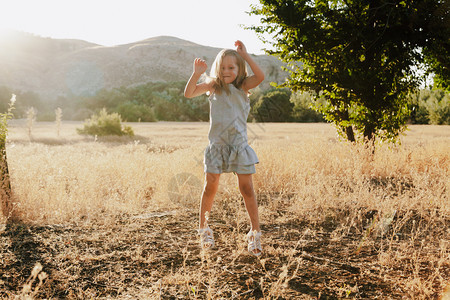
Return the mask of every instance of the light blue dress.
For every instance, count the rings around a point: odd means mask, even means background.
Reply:
[[[205,172],[217,174],[232,172],[239,174],[251,174],[255,173],[255,164],[259,162],[258,158],[254,150],[248,145],[247,130],[247,120],[250,110],[250,102],[246,93],[242,90],[238,89],[233,85],[229,83],[230,95],[224,91],[220,94],[213,93],[209,98],[210,106],[210,127],[208,136],[209,140],[209,144],[205,151],[204,156]]]

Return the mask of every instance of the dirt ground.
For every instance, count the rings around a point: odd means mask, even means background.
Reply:
[[[32,295],[36,298],[71,299],[102,298],[141,299],[186,299],[190,298],[269,299],[385,299],[424,298],[406,285],[408,277],[414,276],[415,271],[408,267],[411,257],[404,257],[404,264],[399,264],[397,269],[386,269],[380,262],[379,255],[384,244],[383,239],[390,239],[389,235],[371,239],[349,232],[341,239],[333,239],[333,232],[337,226],[337,218],[327,218],[322,224],[314,224],[295,219],[287,218],[284,223],[262,225],[264,256],[256,258],[247,253],[244,238],[247,227],[215,220],[216,247],[205,254],[199,250],[196,233],[197,215],[192,211],[184,212],[170,211],[136,216],[117,216],[113,223],[105,224],[100,221],[96,224],[29,226],[25,224],[9,224],[1,235],[0,294],[1,298],[9,298],[19,295]],[[42,271],[48,275],[40,287],[38,279],[29,278],[35,263],[42,263]],[[425,277],[436,271],[434,266],[423,261],[419,275]],[[440,267],[440,276],[450,278],[450,267],[448,262]],[[447,217],[446,224],[437,224],[441,231],[433,233],[445,235],[450,222]],[[38,287],[38,291],[21,292],[26,282],[32,283],[32,289]],[[417,222],[426,222],[426,216],[416,216]],[[393,222],[401,222],[403,218],[399,215]],[[432,297],[437,299],[440,291],[436,290]],[[422,252],[433,251],[435,247],[428,247]],[[367,212],[369,218],[377,212]],[[405,233],[411,224],[405,224]]]
[[[254,178],[261,219],[263,254],[259,259],[248,253],[245,238],[250,226],[245,208],[232,174],[224,178],[212,212],[210,223],[216,242],[215,248],[205,253],[200,251],[197,234],[199,197],[202,186],[201,160],[209,124],[173,123],[133,124],[139,141],[116,138],[101,140],[77,136],[75,129],[80,123],[65,123],[60,139],[55,137],[54,124],[36,124],[32,142],[26,134],[26,125],[17,121],[11,132],[8,159],[19,214],[16,221],[0,222],[0,299],[441,299],[446,287],[450,291],[450,216],[448,212],[448,126],[412,126],[401,147],[379,149],[374,159],[368,160],[364,152],[336,142],[334,129],[327,124],[249,124],[249,135],[261,161]]]

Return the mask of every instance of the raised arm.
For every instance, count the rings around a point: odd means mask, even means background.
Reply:
[[[264,73],[257,63],[255,62],[251,56],[247,51],[245,45],[239,40],[235,42],[236,50],[248,64],[250,67],[253,73],[253,75],[246,78],[243,83],[242,87],[244,91],[248,92],[251,89],[256,87],[263,81],[265,77]]]
[[[185,88],[184,95],[185,97],[190,98],[196,97],[201,95],[205,93],[210,90],[210,86],[212,86],[208,83],[203,83],[197,84],[197,83],[201,76],[206,70],[207,69],[207,65],[205,61],[197,57],[194,61],[193,72]]]

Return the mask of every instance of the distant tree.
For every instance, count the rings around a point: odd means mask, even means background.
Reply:
[[[115,88],[111,90],[101,90],[95,95],[84,98],[82,107],[95,111],[105,108],[111,111],[118,112],[126,121],[154,121],[159,120],[182,121],[189,121],[208,120],[209,105],[206,97],[200,97],[193,99],[187,99],[183,97],[185,82],[150,82],[139,86]]]
[[[117,113],[119,113],[123,119],[129,122],[136,122],[140,121],[145,122],[152,122],[156,121],[152,108],[144,104],[139,104],[132,101],[128,101],[121,104],[119,104],[116,108]]]
[[[311,93],[305,92],[296,92],[291,95],[290,101],[293,103],[292,118],[294,122],[324,122],[325,120],[322,114],[313,109],[314,105]]]
[[[425,124],[446,125],[450,125],[450,93],[441,89],[432,89],[434,90],[424,89],[412,94],[409,98],[409,104],[412,108],[411,121],[414,124]]]
[[[429,124],[429,113],[426,107],[426,102],[430,95],[430,90],[422,90],[412,93],[409,97],[409,104],[411,108],[411,124]]]
[[[40,96],[36,93],[27,91],[28,92],[16,91],[14,92],[20,100],[17,104],[15,108],[15,116],[19,118],[22,118],[27,117],[28,111],[30,107],[34,107],[36,111],[40,111],[44,109],[45,105],[42,100]]]
[[[209,119],[209,102],[206,96],[204,95],[205,96],[201,96],[193,98],[188,99],[188,98],[183,99],[185,106],[185,108],[184,113],[188,121],[208,121]]]
[[[273,42],[266,41],[275,48],[267,53],[275,55],[288,64],[290,77],[284,85],[296,91],[313,91],[316,99],[323,97],[327,102],[319,107],[329,121],[333,122],[348,140],[356,141],[355,129],[365,141],[375,141],[375,137],[394,141],[404,129],[410,113],[407,103],[407,95],[420,85],[422,78],[415,70],[422,64],[429,67],[443,80],[448,80],[449,50],[449,19],[448,1],[438,0],[407,0],[403,1],[369,0],[260,0],[260,6],[254,6],[250,14],[261,16],[262,25],[250,27],[262,36],[267,35],[273,37]]]
[[[431,124],[440,125],[450,125],[450,94],[446,93],[442,90],[435,90],[430,93],[430,96],[425,103],[425,107],[428,112],[428,117]]]
[[[259,99],[254,105],[252,109],[252,115],[256,121],[261,122],[287,122],[291,121],[291,117],[292,109],[294,105],[290,101],[291,92],[287,89],[279,89],[273,90],[267,92],[259,98]]]
[[[154,111],[155,115],[158,120],[174,121],[179,120],[179,116],[182,115],[182,107],[183,103],[179,100],[182,100],[182,96],[175,96],[171,93],[166,90],[162,92],[155,92],[153,95]]]
[[[35,106],[40,104],[40,99],[38,95],[34,93],[30,92],[25,93],[18,91],[16,91],[8,87],[4,86],[0,86],[0,112],[7,112],[10,107],[10,103],[11,95],[14,94],[19,98],[20,98],[20,102],[16,104],[14,108],[15,110],[15,115],[19,117],[24,117],[26,114],[26,110],[31,106],[37,107]]]

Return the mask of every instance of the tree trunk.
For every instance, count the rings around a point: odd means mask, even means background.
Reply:
[[[345,131],[348,141],[355,142],[355,138],[353,128],[352,126],[349,126],[345,128]]]
[[[375,131],[373,126],[372,125],[368,125],[366,124],[364,128],[364,132],[363,133],[365,141],[363,142],[367,143],[371,142],[374,143],[375,141]]]
[[[7,161],[6,152],[6,146],[4,141],[0,141],[0,177],[1,183],[0,181],[1,187],[0,192],[1,202],[1,206],[2,212],[5,217],[10,217],[11,212],[12,208],[11,201],[11,188],[10,179]]]
[[[355,142],[355,138],[353,128],[352,126],[348,126],[346,127],[342,127],[342,129],[345,133],[348,141],[353,142]],[[341,120],[348,121],[349,119],[349,114],[347,110],[343,111],[339,111],[338,113]]]
[[[367,148],[371,150],[372,155],[375,154],[375,140],[376,138],[374,126],[366,125],[364,129],[364,143]]]

